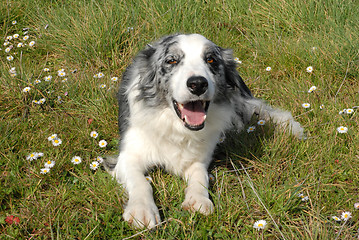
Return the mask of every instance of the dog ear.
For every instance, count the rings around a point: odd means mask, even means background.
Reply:
[[[239,89],[240,92],[243,97],[248,97],[252,96],[251,92],[244,82],[242,78],[240,76],[236,68],[237,66],[236,62],[234,60],[233,55],[233,51],[230,49],[221,49],[221,52],[224,63],[225,78],[227,83],[229,87],[235,89]]]

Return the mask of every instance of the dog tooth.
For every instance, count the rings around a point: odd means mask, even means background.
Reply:
[[[206,120],[207,115],[204,115],[203,118],[203,120]]]

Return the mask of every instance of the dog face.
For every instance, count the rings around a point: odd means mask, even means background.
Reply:
[[[161,106],[168,107],[169,105],[173,108],[174,112],[188,129],[196,131],[200,130],[204,127],[208,109],[212,103],[220,103],[225,100],[228,101],[231,97],[232,93],[243,85],[247,95],[251,93],[245,86],[235,69],[236,65],[233,59],[231,50],[222,49],[201,35],[195,34],[189,35],[175,35],[169,36],[161,40],[140,53],[136,64],[140,66],[139,71],[141,77],[139,88],[141,92],[138,98],[153,106]]]

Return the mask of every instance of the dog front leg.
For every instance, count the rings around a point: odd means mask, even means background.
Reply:
[[[154,202],[152,188],[149,183],[146,179],[144,175],[144,170],[142,170],[136,160],[136,159],[131,158],[126,154],[122,154],[119,158],[118,164],[116,166],[116,177],[119,182],[124,185],[128,193],[129,200],[124,210],[123,216],[124,220],[130,223],[133,227],[138,228],[152,228],[161,221],[158,209]]]
[[[209,214],[213,213],[214,207],[212,202],[209,198],[208,189],[208,177],[207,166],[201,163],[194,163],[184,172],[184,176],[186,180],[188,185],[185,191],[185,199],[182,205],[183,209],[193,211],[193,212],[197,211],[205,215],[209,215]]]

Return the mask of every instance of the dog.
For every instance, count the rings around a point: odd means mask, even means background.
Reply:
[[[255,98],[240,76],[236,69],[236,64],[232,55],[232,50],[221,48],[200,34],[174,34],[162,38],[153,44],[149,45],[136,56],[123,75],[118,94],[119,109],[120,152],[118,157],[107,159],[105,165],[110,174],[128,191],[128,202],[124,209],[123,218],[135,228],[152,228],[161,222],[159,212],[154,200],[151,186],[145,177],[145,173],[152,167],[161,166],[167,171],[180,176],[186,180],[187,186],[182,207],[187,210],[196,211],[207,216],[213,212],[214,206],[209,197],[208,189],[209,179],[207,169],[212,159],[212,155],[221,135],[227,131],[233,129],[242,130],[254,114],[261,118],[273,122],[276,126],[287,129],[298,138],[303,138],[303,128],[293,118],[289,112],[273,108],[260,99]]]

